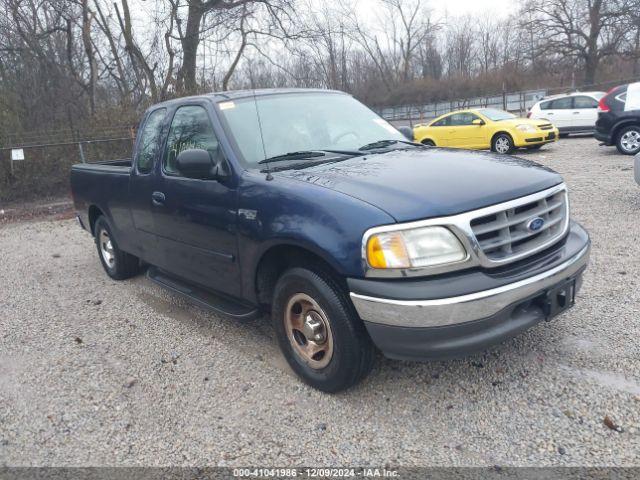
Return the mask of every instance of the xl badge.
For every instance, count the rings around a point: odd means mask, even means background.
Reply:
[[[527,222],[527,229],[531,232],[536,232],[540,230],[541,230],[545,223],[544,219],[540,217],[534,217]]]

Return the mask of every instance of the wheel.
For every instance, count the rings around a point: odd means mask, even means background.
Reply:
[[[426,146],[435,146],[435,144],[432,140],[426,139],[421,142],[421,143]]]
[[[528,146],[527,149],[530,150],[538,150],[544,145],[540,144],[538,145]]]
[[[626,155],[634,155],[640,152],[640,127],[633,125],[634,126],[623,127],[618,134],[616,140],[616,146],[619,152]]]
[[[94,233],[98,254],[104,269],[109,276],[116,280],[123,280],[134,276],[139,273],[140,269],[139,259],[138,258],[119,249],[114,237],[108,221],[104,216],[100,216],[95,222]]]
[[[492,145],[492,151],[502,154],[507,154],[511,153],[514,149],[514,145],[513,140],[510,135],[504,133],[500,133],[493,138]]]
[[[315,271],[296,267],[288,270],[280,277],[275,288],[272,309],[272,318],[279,345],[289,365],[302,380],[316,389],[326,392],[337,392],[348,388],[362,380],[370,371],[374,363],[375,349],[362,322],[358,317],[353,307],[343,291],[331,277],[319,270]]]

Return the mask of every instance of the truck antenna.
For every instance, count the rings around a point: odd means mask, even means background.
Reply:
[[[266,160],[266,149],[263,134],[261,118],[257,100],[256,91],[257,90],[253,89],[253,96],[256,112],[258,123],[258,128],[259,132],[264,155]],[[270,181],[273,180],[273,175],[272,177],[270,163],[269,161],[266,165],[266,174],[267,172],[266,180]]]

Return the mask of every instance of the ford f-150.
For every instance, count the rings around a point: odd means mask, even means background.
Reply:
[[[101,263],[109,276],[117,280],[129,278],[146,266],[148,278],[214,311],[239,320],[270,312],[279,345],[290,366],[303,380],[322,391],[335,392],[355,384],[369,372],[378,349],[390,358],[423,360],[464,355],[512,337],[543,320],[549,320],[572,306],[589,258],[590,240],[584,229],[570,219],[567,188],[559,174],[533,162],[509,156],[425,146],[408,141],[398,130],[346,93],[336,91],[284,89],[216,93],[167,101],[150,107],[140,122],[132,160],[73,165],[70,182],[80,224],[93,235]]]

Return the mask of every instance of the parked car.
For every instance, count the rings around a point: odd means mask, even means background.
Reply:
[[[503,154],[511,153],[517,148],[538,149],[543,145],[557,140],[559,132],[550,122],[520,118],[508,112],[490,108],[462,110],[446,114],[439,117],[427,124],[419,124],[414,127],[414,139],[424,145],[471,149],[490,149],[495,152]]]
[[[94,236],[100,262],[111,279],[123,280],[139,273],[142,263],[149,265],[148,278],[220,314],[240,321],[270,312],[279,346],[292,369],[311,386],[329,392],[345,389],[362,379],[372,368],[376,347],[392,358],[421,360],[466,354],[509,338],[572,307],[589,257],[590,241],[584,229],[570,219],[566,185],[559,174],[530,161],[498,155],[429,148],[406,140],[396,129],[350,96],[334,91],[285,89],[211,94],[168,101],[149,108],[140,123],[132,161],[74,165],[71,170],[71,189],[80,224]]]
[[[634,155],[640,152],[640,83],[614,87],[599,101],[598,116],[596,127],[595,138],[601,141],[603,145],[610,146],[615,145],[620,153],[627,155]]]
[[[598,115],[597,107],[600,100],[605,94],[605,92],[594,91],[592,92],[578,92],[546,98],[536,103],[530,110],[528,114],[528,118],[545,120],[551,122],[558,128],[561,137],[565,137],[572,133],[593,133]]]

